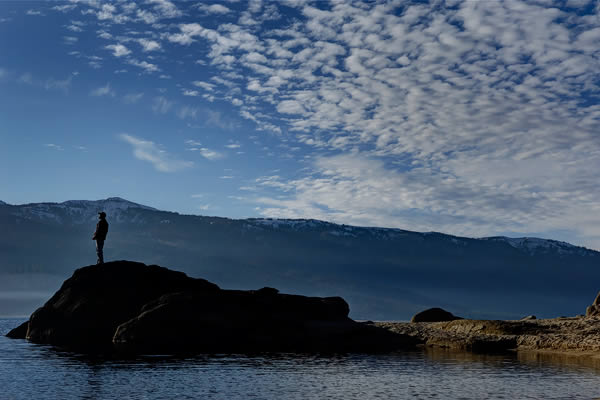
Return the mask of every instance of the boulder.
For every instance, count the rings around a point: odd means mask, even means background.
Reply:
[[[32,314],[28,322],[26,337],[31,342],[49,344],[84,350],[93,349],[101,350],[112,347],[112,338],[117,327],[138,314],[143,305],[167,293],[185,290],[192,290],[203,293],[219,291],[218,286],[202,279],[189,278],[185,274],[157,266],[127,261],[116,261],[98,265],[79,268],[46,303]]]
[[[373,351],[396,348],[407,343],[406,339],[401,343],[400,337],[383,330],[358,323],[347,317],[349,310],[347,303],[339,297],[321,298],[281,294],[270,294],[266,296],[259,291],[253,292],[224,290],[216,293],[200,294],[191,292],[168,294],[146,305],[138,316],[120,325],[114,335],[113,342],[118,349],[136,353],[159,352],[175,353],[188,352],[199,352],[203,353],[271,351],[275,352],[338,351]]]
[[[118,261],[78,269],[46,304],[32,314],[29,321],[9,333],[9,337],[24,337],[32,342],[50,344],[85,353],[107,352],[140,353],[148,354],[253,352],[270,351],[368,351],[384,351],[415,346],[417,340],[407,335],[396,334],[384,329],[359,323],[348,318],[349,305],[340,297],[309,297],[297,295],[281,294],[274,287],[248,291],[234,290],[223,290],[208,281],[188,277],[184,274],[157,266],[125,261]]]
[[[411,319],[411,322],[415,323],[418,322],[440,322],[458,320],[463,318],[455,316],[453,314],[447,311],[440,308],[431,308],[415,314]]]
[[[591,305],[587,307],[586,312],[586,317],[591,317],[600,316],[600,293],[598,293],[598,294],[594,301]]]

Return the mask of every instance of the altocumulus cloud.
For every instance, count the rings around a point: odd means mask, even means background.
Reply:
[[[133,155],[140,160],[149,162],[153,165],[155,169],[161,172],[174,172],[192,167],[195,163],[174,158],[153,142],[145,140],[126,134],[122,134],[118,137],[132,146],[133,150]]]
[[[188,6],[221,22],[206,24],[201,20],[180,19],[185,4],[157,0],[136,6],[89,4],[102,23],[145,22],[163,51],[185,51],[206,56],[201,60],[190,56],[189,60],[210,70],[210,83],[205,74],[178,84],[188,97],[225,99],[235,106],[232,110],[262,130],[274,133],[291,146],[303,148],[298,157],[313,151],[322,156],[310,158],[303,177],[263,177],[253,184],[265,191],[256,198],[266,216],[315,217],[365,225],[392,225],[408,229],[438,230],[467,235],[489,235],[498,232],[552,232],[571,229],[580,242],[600,249],[600,192],[595,171],[600,170],[600,104],[600,55],[597,44],[600,37],[600,7],[593,2],[574,2],[530,1],[479,1],[422,3],[410,2],[285,2],[285,9],[296,8],[282,19],[283,4],[250,2],[239,7],[211,6]],[[169,67],[158,58],[140,62],[116,44],[104,47],[124,63],[137,66],[149,74]],[[160,97],[153,108],[158,114],[167,112],[173,101]],[[280,19],[279,29],[261,29],[261,22]],[[154,24],[161,19],[169,19],[167,24]],[[196,90],[185,89],[192,82]]]
[[[457,234],[482,235],[500,231],[549,232],[559,229],[574,229],[584,242],[600,247],[599,206],[595,200],[600,194],[593,171],[600,169],[600,143],[597,139],[600,108],[593,99],[600,95],[596,39],[598,35],[598,8],[584,16],[530,2],[465,2],[447,6],[367,2],[359,5],[342,2],[323,7],[299,6],[304,17],[285,29],[262,32],[240,25],[214,30],[197,23],[180,25],[167,39],[188,47],[201,40],[210,43],[212,64],[222,68],[224,82],[233,68],[239,71],[236,85],[265,99],[267,104],[240,108],[241,115],[264,127],[287,127],[305,145],[341,154],[355,151],[353,158],[341,156],[321,157],[312,166],[312,173],[302,179],[265,181],[263,185],[287,193],[287,201],[276,196],[259,198],[265,215],[284,217],[315,217],[362,224],[392,225],[424,230],[443,230]],[[273,125],[274,111],[279,113],[279,123]]]

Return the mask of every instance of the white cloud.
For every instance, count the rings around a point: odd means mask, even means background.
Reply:
[[[194,107],[186,106],[182,106],[177,112],[177,114],[178,118],[183,119],[191,118],[192,119],[196,119],[200,110]]]
[[[67,29],[73,32],[74,32],[78,33],[83,31],[83,30],[80,26],[73,24],[66,26]]]
[[[146,61],[142,61],[135,59],[131,59],[127,62],[131,65],[141,68],[147,73],[151,73],[161,71],[159,67],[155,64],[149,63]]]
[[[203,157],[207,159],[212,161],[220,159],[224,157],[223,153],[204,147],[202,147],[202,143],[198,141],[194,140],[186,140],[185,142],[187,151],[197,152]]]
[[[195,90],[183,89],[182,88],[182,93],[184,96],[195,97],[199,96],[200,94],[199,92]]]
[[[75,4],[63,4],[65,5],[61,5],[53,6],[52,9],[58,11],[65,13],[70,11],[76,8],[78,6]]]
[[[216,4],[208,5],[202,4],[198,6],[198,9],[207,13],[212,14],[226,14],[231,12],[231,10],[227,7],[221,4]]]
[[[299,114],[301,115],[306,114],[306,111],[302,105],[302,104],[295,100],[285,100],[280,102],[277,106],[277,111],[284,114]]]
[[[52,149],[60,151],[62,151],[65,149],[61,146],[56,144],[50,143],[45,144],[43,145],[45,146]]]
[[[213,91],[215,85],[211,84],[207,82],[199,81],[195,81],[191,83],[195,86],[202,88],[207,91]]]
[[[114,56],[117,57],[122,57],[131,54],[131,51],[125,46],[119,43],[117,44],[113,44],[105,46],[104,48],[112,51]]]
[[[18,80],[21,83],[23,83],[31,85],[33,84],[33,78],[32,74],[27,72],[21,75]]]
[[[97,97],[105,96],[109,96],[114,97],[115,93],[113,89],[111,88],[109,83],[108,82],[105,86],[99,87],[91,91],[89,95]]]
[[[102,38],[103,39],[110,40],[114,37],[110,33],[103,30],[99,30],[98,32],[97,30],[98,37]]]
[[[45,81],[42,86],[47,90],[55,89],[60,90],[61,90],[66,93],[67,93],[71,86],[73,77],[75,75],[72,75],[64,79],[58,79],[50,78]]]
[[[377,175],[359,175],[351,179],[336,175],[319,182],[326,186],[362,185],[377,198],[386,193],[386,185],[370,185],[363,180],[384,181],[390,176],[389,185],[408,182],[418,188],[416,175],[431,186],[395,193],[405,197],[396,205],[389,203],[389,212],[365,206],[363,212],[347,205],[353,196],[329,204],[344,218],[376,223],[394,220],[408,228],[435,228],[436,214],[450,232],[469,234],[492,233],[499,230],[526,231],[574,228],[570,221],[582,221],[583,210],[595,208],[585,197],[600,195],[589,170],[600,168],[600,144],[593,138],[600,127],[600,109],[592,99],[599,96],[597,46],[600,24],[592,15],[576,15],[531,2],[505,2],[461,2],[452,7],[369,2],[358,5],[338,1],[326,7],[301,6],[305,18],[285,29],[263,32],[233,24],[215,31],[196,23],[179,25],[179,33],[169,34],[169,41],[186,45],[202,40],[210,46],[211,65],[221,68],[221,80],[231,71],[245,77],[233,86],[250,91],[239,115],[256,123],[260,129],[281,130],[279,126],[287,126],[302,144],[334,152],[356,152],[356,160],[365,160]],[[329,191],[307,191],[305,209],[323,216],[324,212],[310,207],[310,200],[328,199]],[[253,2],[240,24],[257,22],[264,6]],[[293,214],[297,204],[292,202],[277,209]],[[570,201],[578,208],[560,201],[563,192],[573,193]],[[412,203],[425,219],[409,217]],[[315,168],[317,176],[324,174],[325,158]],[[580,227],[578,231],[593,231],[600,238],[600,230]],[[292,186],[304,188],[303,182],[294,181]],[[457,200],[477,204],[467,207]],[[425,203],[419,198],[425,195],[430,199]],[[450,190],[448,183],[461,190]],[[466,192],[476,199],[465,199]],[[564,219],[552,217],[558,212]],[[333,169],[339,175],[345,170]]]
[[[120,139],[132,145],[134,157],[140,160],[150,162],[158,172],[175,172],[192,167],[195,163],[174,158],[164,151],[158,145],[151,141],[144,140],[128,134],[120,134]]]
[[[196,40],[193,38],[200,36],[212,40],[218,40],[223,37],[216,31],[209,29],[203,28],[200,24],[196,23],[190,23],[186,24],[179,24],[180,33],[172,34],[168,35],[167,37],[169,41],[183,45],[189,45]],[[223,38],[223,44],[227,45],[227,42],[225,38]]]
[[[164,97],[163,96],[159,96],[155,98],[153,107],[152,108],[155,113],[164,114],[165,114],[171,109],[174,104],[174,102],[170,101]]]
[[[123,97],[123,101],[128,104],[134,104],[136,103],[143,98],[144,94],[145,93],[130,93],[132,94],[128,94]]]
[[[26,15],[33,16],[44,16],[46,15],[41,12],[42,11],[30,9],[26,11]]]
[[[280,201],[264,211],[289,216],[302,209],[322,216],[374,224],[392,220],[408,229],[443,229],[432,226],[437,221],[450,232],[474,235],[498,230],[531,232],[528,224],[540,230],[574,229],[582,237],[600,237],[600,222],[591,211],[598,208],[590,198],[600,197],[593,172],[600,167],[600,144],[596,138],[600,127],[598,42],[600,38],[600,22],[590,9],[574,11],[568,8],[592,4],[579,0],[551,5],[536,1],[428,3],[378,2],[351,3],[340,1],[319,4],[289,1],[285,5],[299,8],[301,16],[288,16],[284,29],[261,29],[264,20],[279,18],[277,2],[248,2],[243,13],[218,4],[194,6],[208,13],[222,11],[229,22],[215,24],[183,23],[180,19],[152,27],[163,33],[137,32],[115,38],[125,44],[143,35],[160,46],[160,41],[190,46],[186,61],[192,69],[200,54],[207,54],[199,63],[204,72],[191,90],[176,85],[184,96],[201,96],[208,101],[225,100],[234,104],[241,117],[256,124],[257,129],[277,133],[289,146],[331,154],[313,163],[312,174],[302,179],[277,178],[280,186],[260,185],[265,189],[289,190],[287,199],[265,196],[266,201]],[[111,21],[125,13],[132,21],[156,24],[160,19],[182,16],[175,2],[155,1],[125,8],[125,3],[89,6],[111,15],[103,29],[109,31]],[[352,208],[352,185],[376,198],[400,196],[386,211],[361,200]],[[157,60],[165,60],[164,69],[171,68],[166,58],[170,45],[155,57],[150,53],[144,62],[125,57],[125,61],[148,72],[158,71]],[[207,114],[206,122],[228,129],[236,127],[224,114]],[[174,114],[184,118],[199,118],[198,110],[179,106]],[[167,112],[174,104],[165,99],[154,103],[155,112]],[[351,170],[349,162],[361,164],[370,173]],[[404,190],[389,190],[387,185],[405,185]],[[334,154],[353,155],[351,159],[334,158]]]
[[[174,18],[182,16],[182,12],[177,8],[175,4],[170,1],[166,0],[148,0],[148,3],[153,4],[155,12],[158,14],[159,18]]]
[[[101,21],[108,21],[117,24],[122,24],[130,20],[128,16],[124,14],[119,14],[115,5],[108,3],[101,5],[99,10],[95,12],[97,18]]]
[[[69,36],[64,36],[63,39],[64,43],[68,45],[73,45],[78,42],[78,38],[77,37]]]
[[[240,144],[236,143],[232,143],[224,146],[227,148],[232,149],[240,148],[241,146]]]
[[[161,46],[159,42],[153,40],[145,39],[138,39],[138,43],[143,47],[143,51],[145,52],[156,51],[161,49]]]
[[[223,158],[223,154],[220,153],[214,150],[213,150],[206,148],[201,148],[199,151],[202,156],[207,159],[212,161],[213,160],[217,160]]]
[[[191,148],[196,148],[202,146],[202,143],[196,140],[190,139],[185,141],[185,144]]]

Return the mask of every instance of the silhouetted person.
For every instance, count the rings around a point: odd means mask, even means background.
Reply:
[[[106,238],[108,231],[108,223],[106,220],[106,213],[102,212],[99,212],[99,220],[96,226],[96,229],[92,239],[96,241],[96,248],[98,259],[96,264],[104,264],[103,254],[103,250],[104,242]]]

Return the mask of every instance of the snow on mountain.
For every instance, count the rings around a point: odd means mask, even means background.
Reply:
[[[108,222],[138,222],[145,218],[137,213],[132,213],[128,210],[136,210],[159,211],[157,209],[116,197],[93,201],[85,200],[72,200],[59,203],[34,203],[14,206],[13,215],[26,219],[33,219],[62,223],[85,224],[96,220],[98,212],[103,211],[107,214]],[[466,246],[471,239],[434,232],[421,233],[392,228],[368,227],[358,227],[312,219],[284,219],[262,218],[249,218],[241,221],[244,230],[270,230],[291,232],[316,232],[337,237],[358,238],[373,240],[397,240],[408,236],[418,240],[436,240],[449,241],[458,246]],[[564,242],[554,240],[531,237],[513,238],[500,236],[475,239],[483,241],[503,242],[516,249],[530,254],[554,252],[563,255],[569,254],[590,255],[597,255],[594,251]],[[160,223],[166,223],[171,221],[165,220]],[[1,201],[0,205],[8,205]]]
[[[410,235],[422,238],[430,233],[423,233],[415,232],[394,228],[370,227],[361,227],[335,223],[312,219],[285,219],[263,218],[250,218],[245,220],[247,229],[263,229],[284,230],[301,232],[312,231],[320,231],[333,236],[358,238],[359,237],[377,240],[392,240]],[[441,234],[445,237],[452,237],[450,236]]]
[[[156,209],[129,201],[118,197],[113,197],[95,201],[83,200],[72,200],[59,203],[32,203],[17,206],[13,213],[13,215],[28,219],[35,219],[53,221],[60,223],[69,221],[76,224],[87,223],[96,219],[99,212],[104,211],[111,220],[120,221],[122,213],[130,209],[139,209],[157,211]]]
[[[504,242],[515,248],[529,252],[533,254],[541,252],[555,251],[560,254],[571,254],[576,253],[582,255],[594,254],[595,252],[592,251],[583,247],[576,246],[566,242],[548,239],[544,239],[532,237],[511,238],[509,237],[500,236],[496,237],[481,238],[484,240],[500,242]]]
[[[409,236],[420,239],[449,241],[455,245],[460,246],[467,245],[469,238],[458,237],[437,232],[416,232],[393,228],[367,227],[360,227],[336,224],[329,222],[311,219],[284,219],[262,218],[251,218],[246,220],[246,229],[265,229],[293,231],[301,232],[318,230],[337,237],[367,238],[377,240],[394,240]],[[531,237],[513,238],[500,236],[475,239],[475,240],[503,242],[513,247],[529,254],[533,254],[545,252],[556,252],[562,255],[570,254],[589,255],[596,255],[597,253],[591,250],[564,242],[554,240]]]

